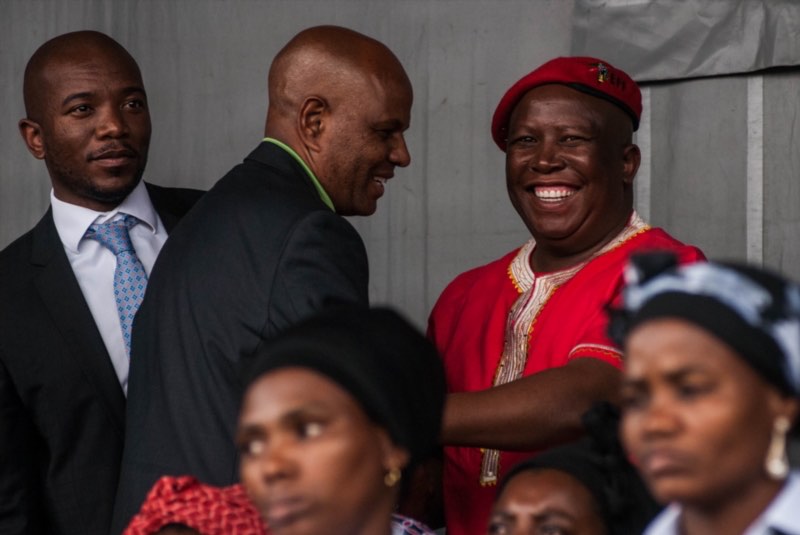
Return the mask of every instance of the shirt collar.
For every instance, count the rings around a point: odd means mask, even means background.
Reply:
[[[315,175],[301,157],[290,147],[277,139],[266,137],[262,140],[277,145],[283,149],[298,162],[310,178],[318,193],[321,199],[331,210],[335,212],[335,208],[331,199]]]
[[[758,519],[745,531],[745,535],[753,535],[757,533],[767,533],[769,528],[778,529],[781,533],[794,534],[799,533],[797,523],[797,516],[796,512],[800,497],[800,471],[793,470],[781,490]],[[663,510],[652,522],[645,531],[645,535],[678,535],[680,531],[680,519],[683,509],[678,505],[673,503]]]
[[[65,248],[73,253],[77,253],[81,241],[90,225],[94,223],[103,223],[113,219],[120,213],[132,215],[148,227],[150,231],[154,233],[158,232],[159,219],[150,199],[144,182],[140,181],[131,193],[115,208],[107,212],[100,212],[65,202],[56,198],[51,189],[50,197],[54,222],[60,238]]]
[[[673,503],[669,505],[660,513],[653,520],[647,527],[643,535],[680,535],[679,521],[682,510],[679,505]]]
[[[800,533],[797,522],[798,517],[797,512],[797,507],[800,502],[800,471],[793,470],[790,474],[779,494],[775,497],[766,510],[763,515],[763,526],[766,528],[774,528],[782,533],[791,534]]]
[[[538,274],[533,271],[530,260],[536,244],[534,239],[530,238],[521,248],[509,266],[509,275],[513,284],[517,289],[519,293],[527,292],[533,287],[535,280],[547,278],[559,286],[565,282],[592,260],[618,247],[630,239],[651,228],[638,214],[634,209],[625,226],[614,238],[588,259],[576,265],[556,271]]]

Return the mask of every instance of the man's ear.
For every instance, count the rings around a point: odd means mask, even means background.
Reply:
[[[18,126],[20,133],[28,149],[35,158],[40,159],[44,159],[45,155],[45,148],[40,125],[36,122],[26,118],[19,120]]]
[[[622,161],[623,169],[623,182],[627,185],[631,185],[637,172],[641,162],[641,155],[639,147],[634,144],[627,144],[623,149]]]
[[[310,96],[305,99],[300,108],[298,116],[298,128],[300,136],[305,146],[309,147],[309,150],[320,151],[320,139],[325,130],[325,123],[326,115],[330,112],[328,104],[324,98],[317,96]]]

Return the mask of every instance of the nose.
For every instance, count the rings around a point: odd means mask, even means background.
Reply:
[[[641,417],[641,421],[643,436],[652,437],[666,436],[675,432],[680,427],[680,420],[673,403],[668,399],[664,399],[663,396],[654,396]]]
[[[411,160],[409,152],[403,134],[399,135],[399,140],[393,147],[389,157],[390,161],[395,165],[401,167],[405,167],[409,165]]]
[[[561,157],[556,143],[550,140],[545,139],[538,143],[536,149],[532,154],[530,160],[530,168],[538,173],[547,174],[561,169],[565,166],[565,162]]]
[[[127,135],[128,129],[128,125],[123,110],[113,106],[107,106],[99,109],[97,129],[97,136],[101,138],[117,138]]]
[[[261,453],[259,457],[259,464],[261,476],[265,483],[272,483],[290,477],[296,472],[297,466],[292,456],[292,446],[284,440],[273,440]]]

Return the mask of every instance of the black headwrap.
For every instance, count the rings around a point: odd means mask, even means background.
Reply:
[[[252,357],[246,376],[246,386],[265,373],[282,367],[304,367],[328,377],[353,396],[371,419],[377,424],[387,429],[394,443],[409,450],[413,464],[432,453],[438,441],[445,395],[445,387],[443,367],[435,349],[427,339],[396,312],[388,309],[372,309],[350,306],[332,309],[290,328],[265,344]]]
[[[679,318],[690,322],[705,330],[727,345],[762,377],[786,395],[800,397],[800,287],[778,275],[762,269],[729,263],[700,263],[678,266],[675,257],[667,252],[633,256],[626,272],[622,303],[620,307],[610,311],[609,334],[620,346],[633,328],[645,321],[663,317]]]
[[[659,511],[660,507],[653,499],[633,466],[629,463],[618,438],[619,412],[617,408],[606,402],[595,404],[583,417],[583,423],[588,435],[576,442],[551,449],[516,465],[509,471],[498,487],[497,497],[514,476],[524,471],[540,469],[551,469],[565,472],[583,484],[590,492],[605,523],[608,535],[640,535],[649,522]]]

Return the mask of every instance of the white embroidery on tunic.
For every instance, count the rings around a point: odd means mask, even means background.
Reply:
[[[593,352],[597,352],[606,353],[613,356],[621,361],[622,356],[622,352],[618,349],[616,347],[599,344],[584,343],[576,345],[570,352],[567,360],[570,360],[580,353],[590,349]]]
[[[505,332],[503,353],[494,377],[493,385],[498,386],[521,378],[527,362],[529,338],[538,315],[553,293],[592,260],[610,251],[641,232],[650,228],[634,210],[628,224],[617,236],[591,257],[578,265],[559,271],[536,276],[530,266],[530,257],[535,247],[535,242],[532,238],[522,247],[509,266],[509,274],[515,286],[521,294],[515,302],[508,315]],[[500,451],[493,449],[484,449],[480,477],[480,485],[496,485],[498,477]]]

